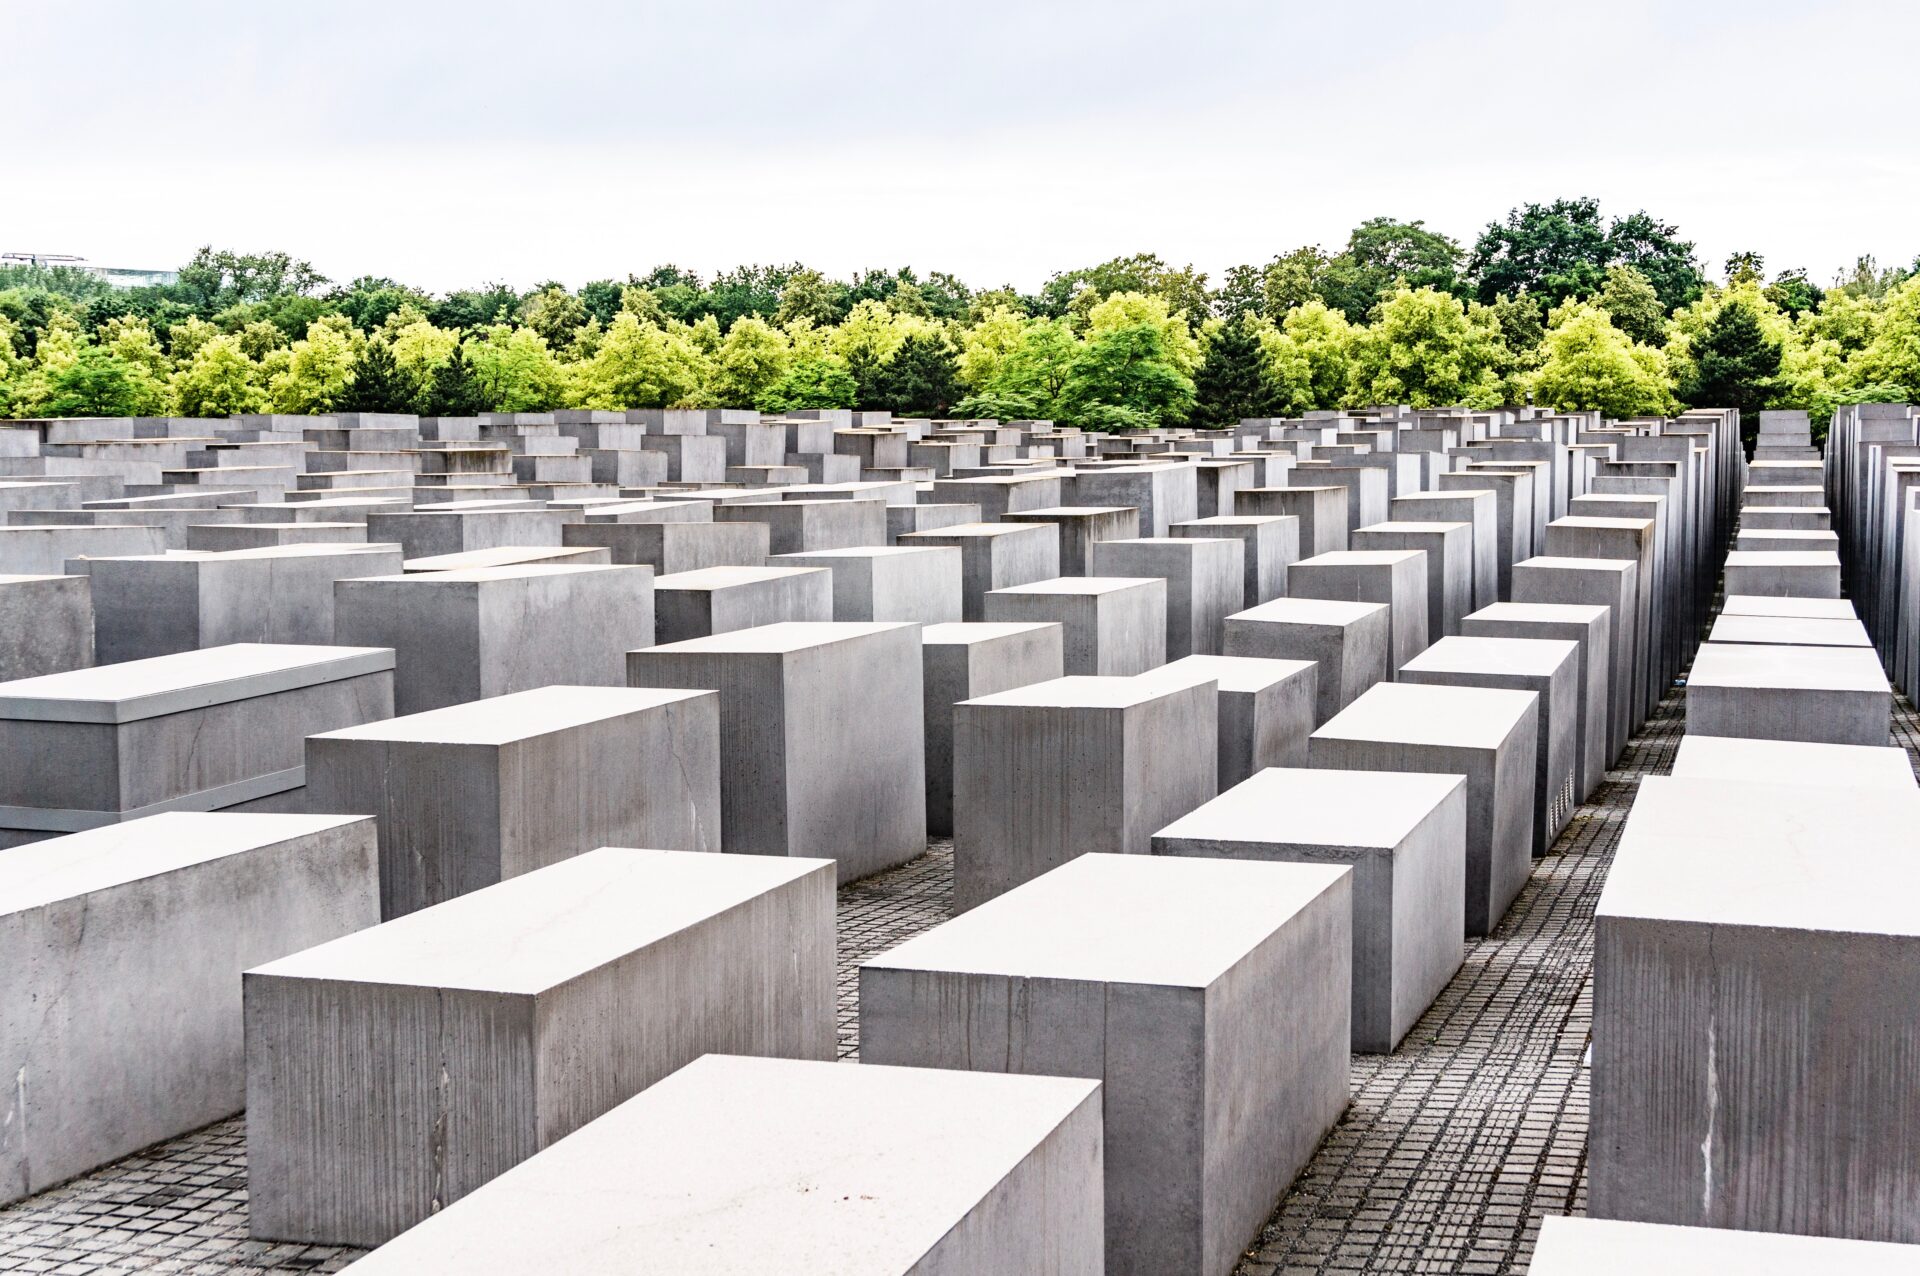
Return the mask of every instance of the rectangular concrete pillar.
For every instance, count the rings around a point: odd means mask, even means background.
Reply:
[[[942,548],[958,556],[960,614],[928,620],[931,624],[947,620],[981,621],[985,619],[985,597],[990,591],[1057,578],[1060,574],[1059,534],[1050,527],[1000,523],[973,522],[969,524],[904,535],[897,540],[901,547]],[[888,619],[919,619],[915,616],[901,616]]]
[[[928,833],[934,837],[951,836],[953,829],[953,764],[954,706],[962,701],[1064,676],[1063,628],[1057,623],[982,623],[929,625],[921,629],[923,669],[927,810]]]
[[[984,599],[986,620],[1003,622],[1036,621],[1061,623],[1064,633],[1066,673],[1070,675],[1128,676],[1163,664],[1166,658],[1168,582],[1159,578],[1090,576],[1058,578],[989,592]]]
[[[1289,566],[1289,597],[1388,604],[1392,637],[1390,670],[1396,670],[1429,644],[1427,567],[1424,551],[1355,549],[1307,558]]]
[[[1108,1276],[1221,1276],[1231,1272],[1293,1178],[1347,1105],[1352,915],[1350,871],[1345,866],[1089,854],[864,964],[860,972],[862,1055],[871,1063],[1098,1077],[1104,1086],[1106,1251]],[[1289,1030],[1271,1031],[1277,1015]]]
[[[834,872],[831,863],[606,847],[250,970],[245,977],[249,1226],[256,1238],[369,1246],[387,1241],[704,1054],[721,1051],[830,1061],[834,1056]]]
[[[1314,723],[1322,724],[1376,683],[1387,678],[1392,648],[1388,605],[1307,598],[1283,598],[1236,614],[1225,621],[1223,647],[1226,656],[1308,661],[1317,664]]]
[[[1098,542],[1092,559],[1097,577],[1157,577],[1167,582],[1166,655],[1171,660],[1194,654],[1219,654],[1223,620],[1244,607],[1244,552],[1237,538],[1200,538],[1160,537]]]
[[[1594,793],[1614,759],[1608,748],[1608,729],[1612,703],[1609,689],[1611,609],[1597,605],[1514,603],[1500,603],[1471,614],[1462,625],[1466,635],[1518,639],[1555,639],[1575,642],[1578,686],[1576,774],[1579,778],[1576,804]]]

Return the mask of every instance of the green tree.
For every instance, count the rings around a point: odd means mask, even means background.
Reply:
[[[448,294],[444,300],[425,307],[428,318],[438,327],[453,330],[474,329],[509,320],[517,313],[521,302],[520,293],[504,283],[490,283],[479,289],[457,290]]]
[[[1277,328],[1261,334],[1268,378],[1276,397],[1274,412],[1292,415],[1309,410],[1329,410],[1346,406],[1352,374],[1356,331],[1343,314],[1317,298],[1289,312]]]
[[[1422,221],[1400,222],[1382,216],[1366,220],[1351,232],[1346,249],[1325,264],[1317,283],[1318,296],[1353,320],[1362,320],[1401,280],[1413,288],[1430,287],[1450,292],[1458,287],[1459,246],[1450,238],[1425,229]]]
[[[634,408],[675,406],[693,399],[710,378],[708,363],[688,338],[683,325],[674,325],[673,331],[642,323],[635,315],[625,312],[617,315],[595,355],[578,369],[577,396],[585,407],[619,410]]]
[[[363,332],[370,332],[382,326],[391,315],[410,305],[423,313],[433,305],[432,299],[422,292],[386,278],[362,276],[343,288],[338,288],[328,295],[327,301]],[[307,323],[301,323],[292,331],[296,334],[305,330]]]
[[[154,412],[165,402],[141,393],[142,387],[125,361],[97,345],[81,348],[75,360],[52,374],[49,379],[50,396],[42,409],[47,415],[63,417],[108,417],[146,415]]]
[[[791,366],[775,384],[762,393],[755,406],[764,412],[778,413],[799,409],[844,408],[853,406],[857,386],[844,361],[833,355],[804,358]]]
[[[943,417],[960,397],[955,349],[944,334],[936,330],[909,335],[880,371],[875,390],[877,405],[905,415]]]
[[[313,295],[329,281],[310,265],[283,252],[245,254],[203,246],[178,273],[177,289],[183,298],[204,318],[238,303],[266,301],[282,295]]]
[[[1195,402],[1192,423],[1205,428],[1228,428],[1243,419],[1273,416],[1277,396],[1269,373],[1258,320],[1245,314],[1224,322],[1206,343],[1204,362],[1195,376]]]
[[[623,308],[625,286],[617,281],[609,279],[588,282],[580,288],[578,296],[586,313],[586,319],[597,322],[602,328],[609,327],[615,315]]]
[[[576,331],[588,321],[586,305],[558,282],[548,282],[537,289],[522,302],[520,308],[520,322],[541,336],[551,348],[564,349],[573,343]]]
[[[1110,260],[1091,267],[1056,273],[1042,288],[1038,299],[1040,313],[1051,318],[1072,316],[1083,325],[1094,308],[1115,294],[1130,293],[1157,297],[1165,303],[1170,314],[1183,312],[1189,328],[1196,328],[1212,311],[1212,298],[1206,287],[1206,275],[1187,266],[1175,270],[1155,254],[1142,253]]]
[[[1666,369],[1660,353],[1647,345],[1637,345],[1612,323],[1606,311],[1590,303],[1568,302],[1554,310],[1544,344],[1544,357],[1539,368],[1526,379],[1526,385],[1539,403],[1561,411],[1597,410],[1615,419],[1666,413],[1670,406]]]
[[[1572,297],[1586,297],[1603,285],[1605,269],[1615,255],[1595,199],[1559,199],[1548,205],[1529,203],[1510,212],[1505,222],[1490,223],[1477,239],[1468,262],[1468,274],[1476,283],[1479,300],[1489,303],[1502,294],[1530,293],[1552,306]]]
[[[1691,368],[1679,396],[1693,407],[1735,408],[1740,411],[1744,429],[1749,435],[1757,430],[1758,413],[1773,398],[1782,364],[1783,343],[1767,333],[1755,308],[1742,299],[1726,303],[1713,315],[1700,339],[1689,347]]]
[[[1169,346],[1167,331],[1162,324],[1148,321],[1108,328],[1091,335],[1072,362],[1058,400],[1059,413],[1070,423],[1101,422],[1111,426],[1115,419],[1101,410],[1121,407],[1156,425],[1176,425],[1186,420],[1194,403],[1194,383]]]
[[[186,363],[177,370],[172,381],[173,395],[179,414],[191,417],[210,417],[259,411],[265,404],[265,395],[256,382],[257,367],[244,353],[237,338],[230,335],[216,335],[201,344]]]
[[[1757,252],[1739,251],[1729,256],[1725,267],[1729,285],[1757,284],[1764,279],[1764,257]]]
[[[1850,379],[1854,384],[1901,388],[1904,393],[1889,397],[1895,401],[1920,399],[1920,277],[1908,277],[1885,294],[1872,340],[1849,364]]]
[[[715,404],[724,407],[749,407],[781,379],[792,361],[790,340],[784,332],[756,316],[747,316],[736,321],[721,344],[714,359],[709,397]]]
[[[820,272],[811,268],[801,268],[793,271],[786,281],[773,320],[775,326],[783,328],[800,319],[808,319],[820,326],[832,325],[844,319],[854,301],[846,285],[828,279]]]
[[[544,338],[531,329],[500,323],[481,328],[467,344],[467,355],[484,399],[492,405],[492,410],[505,412],[544,411],[563,405],[567,396],[567,375]]]
[[[1352,394],[1361,403],[1405,403],[1418,407],[1463,404],[1476,407],[1496,407],[1502,396],[1498,368],[1502,352],[1495,320],[1485,307],[1471,314],[1459,299],[1432,288],[1401,288],[1379,305],[1374,323],[1358,332],[1354,348]]]
[[[457,417],[476,416],[491,409],[461,345],[456,344],[447,360],[432,371],[430,384],[426,396],[426,411],[428,415]]]
[[[362,339],[343,316],[333,316],[310,325],[305,337],[292,344],[287,365],[272,374],[269,384],[272,406],[276,411],[299,414],[326,412],[335,408],[346,394],[352,379]],[[176,342],[181,330],[176,329]]]
[[[1767,296],[1783,313],[1794,317],[1817,310],[1824,296],[1823,290],[1812,283],[1804,269],[1782,271],[1765,290]]]
[[[335,405],[338,410],[356,412],[401,413],[414,411],[419,390],[418,385],[401,370],[394,357],[391,347],[382,341],[368,341],[360,351],[349,384]]]
[[[1643,273],[1633,266],[1616,264],[1607,268],[1605,283],[1595,298],[1597,304],[1611,316],[1612,324],[1634,342],[1657,348],[1665,343],[1667,312],[1652,284]]]
[[[1669,313],[1699,299],[1705,279],[1692,242],[1680,239],[1677,228],[1661,222],[1643,210],[1614,220],[1607,232],[1608,263],[1629,266],[1640,272],[1652,285],[1663,309]]]

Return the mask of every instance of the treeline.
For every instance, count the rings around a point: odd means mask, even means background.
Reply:
[[[572,290],[552,282],[523,293],[500,283],[436,296],[390,279],[362,278],[338,286],[290,255],[200,250],[172,285],[119,290],[76,268],[0,267],[0,415],[221,415],[238,411],[410,411],[449,415],[562,407],[738,406],[887,408],[913,414],[1049,418],[1101,429],[1196,424],[1385,402],[1487,406],[1526,401],[1623,417],[1671,412],[1684,405],[1806,407],[1821,421],[1841,402],[1920,398],[1920,280],[1913,269],[1879,269],[1869,257],[1825,289],[1797,270],[1767,276],[1759,254],[1737,253],[1714,281],[1679,232],[1642,211],[1609,220],[1590,198],[1524,205],[1465,246],[1417,222],[1369,219],[1334,253],[1312,246],[1229,270],[1215,287],[1205,274],[1142,254],[1056,274],[1032,295],[1006,287],[977,291],[946,272],[867,271],[839,281],[803,265],[742,267],[707,279],[672,265]]]

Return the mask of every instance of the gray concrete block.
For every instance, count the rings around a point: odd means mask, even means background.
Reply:
[[[1613,708],[1609,723],[1608,757],[1617,758],[1641,719],[1633,690],[1636,666],[1640,658],[1636,595],[1641,582],[1637,565],[1623,560],[1535,557],[1513,567],[1513,601],[1524,603],[1598,605],[1610,608],[1609,659],[1609,685]]]
[[[1843,599],[1814,599],[1794,597],[1763,597],[1733,594],[1723,596],[1721,614],[1725,616],[1746,616],[1857,620],[1857,614],[1851,602]]]
[[[1230,616],[1224,624],[1223,650],[1226,656],[1312,661],[1317,665],[1314,723],[1324,723],[1374,684],[1387,678],[1391,651],[1390,611],[1386,605],[1311,598],[1282,598]]]
[[[395,703],[398,713],[413,713],[555,683],[618,686],[624,679],[624,653],[635,646],[650,645],[654,637],[653,575],[649,567],[527,565],[343,580],[335,584],[335,641],[387,646],[396,650]]]
[[[1742,551],[1770,551],[1839,553],[1839,538],[1837,532],[1809,529],[1771,529],[1743,527],[1736,535],[1735,549]]]
[[[1799,1273],[1845,1272],[1852,1276],[1908,1276],[1920,1259],[1909,1245],[1731,1230],[1711,1227],[1689,1227],[1550,1215],[1543,1217],[1539,1240],[1528,1270],[1532,1276],[1606,1276],[1629,1271],[1645,1276],[1691,1276],[1705,1272],[1737,1272],[1752,1276],[1794,1276]]]
[[[1576,643],[1577,684],[1580,688],[1576,714],[1576,773],[1579,778],[1577,801],[1583,801],[1599,786],[1614,758],[1607,747],[1611,698],[1609,683],[1612,609],[1597,605],[1526,603],[1498,603],[1469,615],[1462,625],[1467,636],[1519,639],[1559,639]]]
[[[401,544],[404,558],[413,559],[500,547],[561,547],[565,515],[559,511],[540,509],[490,509],[444,510],[436,509],[406,512],[367,512],[367,540]]]
[[[1833,552],[1779,551],[1735,551],[1727,555],[1723,573],[1724,587],[1728,592],[1751,596],[1801,597],[1835,599],[1841,596],[1841,572],[1839,555]]]
[[[655,578],[656,640],[669,643],[788,621],[823,622],[834,619],[834,578],[826,568],[817,567],[772,566],[766,567],[716,567]]]
[[[1396,670],[1428,646],[1428,573],[1423,550],[1366,550],[1354,549],[1302,559],[1288,568],[1289,597],[1388,604],[1392,643],[1389,670]]]
[[[1579,644],[1561,639],[1458,636],[1442,639],[1401,669],[1399,680],[1434,685],[1504,688],[1536,692],[1536,760],[1533,851],[1536,857],[1546,854],[1578,805],[1578,720],[1582,689],[1579,680]]]
[[[1071,480],[1072,492],[1067,504],[1087,506],[1131,507],[1139,511],[1141,535],[1152,537],[1166,537],[1172,524],[1199,518],[1196,469],[1191,463],[1138,465],[1112,469],[1076,471]],[[1055,499],[1049,506],[1063,503]]]
[[[249,1221],[253,1236],[281,1240],[375,1245],[388,1240],[706,1053],[731,1052],[822,1060],[834,1058],[834,873],[830,863],[604,847],[397,920],[251,969],[245,975]]]
[[[1232,1271],[1286,1188],[1348,1104],[1351,915],[1351,871],[1341,866],[1096,854],[1085,856],[869,961],[859,970],[862,1056],[872,1063],[1099,1077],[1104,1087],[1106,1270],[1112,1276],[1215,1276]]]
[[[843,621],[908,621],[927,624],[960,622],[962,615],[962,550],[955,548],[919,544],[918,540],[898,546],[868,546],[776,556],[773,565],[822,568],[831,573],[833,605],[831,619]]]
[[[1471,936],[1491,933],[1523,886],[1530,872],[1535,772],[1535,693],[1502,689],[1383,683],[1372,688],[1313,734],[1309,743],[1309,764],[1314,768],[1369,771],[1411,771],[1465,776],[1467,783],[1465,933]]]
[[[276,546],[214,553],[183,551],[172,555],[93,559],[79,565],[90,579],[95,616],[95,650],[98,663],[108,664],[237,643],[331,644],[335,637],[334,584],[341,579],[397,573],[403,565],[399,546],[391,544],[322,544]]]
[[[1316,725],[1318,665],[1313,661],[1196,654],[1179,659],[1136,677],[1162,680],[1169,685],[1206,680],[1216,684],[1219,749],[1216,791],[1227,790],[1263,768],[1306,765],[1308,737]]]
[[[1689,675],[1686,701],[1688,734],[1877,746],[1889,740],[1892,691],[1872,649],[1707,642],[1698,649]]]
[[[1748,616],[1722,613],[1715,621],[1709,632],[1709,641],[1720,643],[1751,643],[1755,644],[1870,648],[1872,644],[1864,626],[1856,619],[1827,619],[1769,616]]]
[[[938,547],[959,552],[961,581],[961,615],[950,619],[973,621],[985,620],[985,597],[990,591],[1058,578],[1060,558],[1058,536],[1051,527],[1004,523],[977,522],[902,535],[897,542],[900,547]]]
[[[94,663],[94,614],[88,576],[44,575],[0,575],[0,683],[88,667]]]
[[[1354,550],[1417,550],[1426,554],[1428,616],[1427,629],[1430,642],[1460,632],[1461,621],[1472,608],[1474,589],[1472,524],[1461,522],[1421,522],[1391,521],[1355,529],[1350,538]]]
[[[1920,934],[1910,905],[1920,884],[1920,792],[1647,776],[1621,838],[1595,918],[1590,1211],[1603,1218],[1920,1243],[1920,1128],[1888,1115],[1909,1110],[1912,1070],[1894,1062],[1920,1049],[1920,1031],[1903,1009],[1920,1000]]]
[[[734,853],[838,859],[840,881],[853,881],[922,855],[926,841],[922,659],[918,626],[894,623],[780,623],[632,651],[627,660],[629,685],[710,689],[720,692],[723,850]]]
[[[1896,746],[1861,746],[1698,735],[1683,736],[1673,758],[1671,775],[1683,778],[1740,780],[1801,786],[1815,785],[1848,788],[1890,788],[1902,792],[1916,789],[1915,771],[1904,749]]]
[[[1251,607],[1286,595],[1286,574],[1288,566],[1300,559],[1299,519],[1288,516],[1246,516],[1222,515],[1173,525],[1171,532],[1174,537],[1239,539],[1242,545],[1244,607]]]
[[[639,845],[672,850],[717,852],[722,848],[718,696],[707,692],[554,685],[307,737],[307,801],[311,808],[379,817],[381,916],[392,919],[605,845]]]
[[[1495,497],[1496,568],[1498,573],[1498,597],[1500,601],[1512,600],[1512,566],[1535,555],[1532,483],[1532,474],[1502,471],[1467,470],[1440,473],[1436,478],[1436,491],[1453,494],[1492,491]]]
[[[1212,655],[1220,652],[1221,632],[1226,617],[1244,608],[1244,551],[1239,538],[1156,538],[1102,541],[1094,546],[1093,560],[1096,576],[1158,578],[1167,582],[1166,655],[1171,660],[1194,654]]]
[[[1348,549],[1347,491],[1344,487],[1296,485],[1282,488],[1250,489],[1236,494],[1236,513],[1245,516],[1285,516],[1297,519],[1299,552],[1303,558]]]
[[[985,616],[988,621],[1037,621],[1061,623],[1064,633],[1066,672],[1070,675],[1124,676],[1139,673],[1166,662],[1167,583],[1160,578],[1096,577],[1066,577],[991,591],[985,596]]]
[[[1003,516],[1005,523],[1048,523],[1058,529],[1057,549],[1058,569],[1053,575],[1083,576],[1096,574],[1092,565],[1093,546],[1100,541],[1137,538],[1140,534],[1140,511],[1131,507],[1056,506],[1009,512]]]
[[[390,650],[348,647],[240,644],[0,683],[0,830],[76,832],[171,810],[211,811],[296,789],[304,785],[304,736],[392,716],[394,655]]]
[[[1472,610],[1489,606],[1499,601],[1503,566],[1510,574],[1511,560],[1502,560],[1501,551],[1506,543],[1499,539],[1498,494],[1491,489],[1454,491],[1431,491],[1404,493],[1389,503],[1392,520],[1418,522],[1464,522],[1470,525],[1470,540],[1473,565]]]
[[[15,575],[60,574],[69,559],[87,557],[161,554],[167,547],[163,529],[153,526],[82,525],[0,526],[0,573]]]
[[[850,1209],[858,1215],[859,1271],[877,1276],[937,1271],[1097,1276],[1104,1271],[1100,1086],[1088,1080],[706,1056],[358,1262],[364,1276],[513,1276],[550,1268],[574,1273],[658,1271],[690,1276],[724,1276],[765,1266],[769,1230],[780,1237],[781,1263],[794,1272],[847,1271]]]
[[[713,506],[712,514],[714,522],[765,523],[769,530],[769,553],[773,555],[860,546],[887,545],[886,502],[875,499],[810,499]]]
[[[593,547],[571,548],[537,547],[497,547],[405,560],[401,569],[407,573],[459,571],[479,568],[506,567],[531,564],[548,565],[609,565],[614,560],[606,549]]]
[[[1153,854],[1346,865],[1352,869],[1352,1048],[1360,1052],[1391,1052],[1461,967],[1465,950],[1459,921],[1465,909],[1466,780],[1454,775],[1275,768],[1261,771],[1154,835]]]
[[[613,563],[652,566],[657,576],[724,566],[760,567],[766,564],[770,548],[768,529],[764,523],[663,522],[591,522],[568,525],[562,529],[563,544],[574,547],[597,546],[608,552]]]
[[[320,543],[367,543],[366,524],[351,522],[313,522],[192,524],[186,530],[184,544],[185,549],[217,552],[282,545]]]
[[[246,1101],[239,975],[244,968],[376,923],[377,867],[372,820],[338,816],[182,813],[163,814],[10,849],[0,860],[0,1064],[11,1081],[0,1139],[0,1203],[9,1202],[239,1111]]]
[[[954,708],[954,897],[956,910],[970,909],[1093,849],[1145,855],[1153,832],[1217,795],[1218,710],[1212,681],[1070,676],[959,702]]]
[[[1064,643],[1062,626],[1054,623],[989,623],[931,624],[921,629],[922,640],[927,809],[928,833],[934,837],[950,836],[953,831],[953,766],[954,706],[962,701],[1064,676]]]

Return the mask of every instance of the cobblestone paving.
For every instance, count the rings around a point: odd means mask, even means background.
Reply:
[[[1592,911],[1638,779],[1668,770],[1683,727],[1682,700],[1669,698],[1542,862],[1495,935],[1469,944],[1465,967],[1392,1056],[1355,1056],[1352,1103],[1243,1261],[1238,1276],[1333,1272],[1523,1273],[1542,1214],[1583,1211]],[[0,1211],[0,1272],[103,1276],[108,1273],[282,1273],[339,1271],[360,1251],[251,1241],[246,1237],[245,1128],[238,1117],[188,1135]],[[937,841],[926,855],[900,869],[840,892],[839,1052],[849,1060],[857,1054],[857,963],[945,919],[951,902],[951,846]],[[1920,760],[1920,719],[1903,700],[1896,715],[1895,738]],[[778,1238],[769,1238],[770,1270],[777,1268]]]

